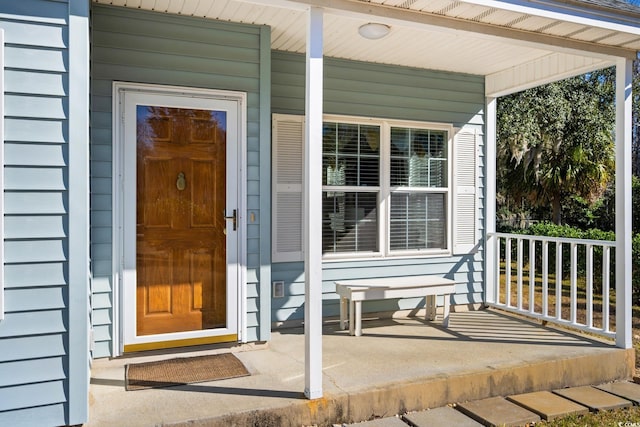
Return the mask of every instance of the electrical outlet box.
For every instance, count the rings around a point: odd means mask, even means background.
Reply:
[[[284,297],[284,281],[275,281],[272,283],[273,287],[273,298],[280,298]]]

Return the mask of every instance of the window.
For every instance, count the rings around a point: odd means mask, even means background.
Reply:
[[[353,258],[442,255],[471,252],[476,244],[476,147],[481,140],[477,129],[469,127],[455,132],[452,125],[357,118],[326,115],[323,128],[322,225],[322,242],[323,256],[326,260]],[[273,122],[273,247],[272,262],[299,261],[303,259],[303,172],[301,168],[304,136],[304,116],[275,115]]]
[[[380,188],[380,126],[329,122],[325,122],[323,128],[323,204],[322,245],[324,254],[349,252],[362,253],[373,253],[379,250],[378,204]]]
[[[449,130],[441,126],[436,128],[407,126],[395,126],[386,121],[361,123],[344,121],[325,121],[323,128],[323,203],[322,246],[324,256],[351,254],[355,256],[370,255],[393,255],[400,252],[420,253],[432,250],[448,250],[447,234],[449,194],[448,184]]]
[[[444,130],[423,129],[419,128],[391,127],[390,136],[390,233],[389,242],[391,251],[408,250],[447,249],[447,209],[449,197],[448,184],[448,132]]]

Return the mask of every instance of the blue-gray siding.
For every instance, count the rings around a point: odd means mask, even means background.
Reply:
[[[269,210],[268,197],[261,197],[261,177],[270,170],[268,164],[263,166],[265,146],[269,152],[269,136],[263,128],[270,129],[269,117],[262,111],[269,106],[269,88],[260,82],[269,66],[264,50],[271,36],[268,28],[103,6],[94,6],[92,15],[91,150],[91,217],[93,292],[93,327],[96,341],[94,355],[100,357],[111,355],[113,293],[112,273],[112,81],[134,82],[243,91],[248,94],[247,153],[247,219],[253,214],[256,221],[247,225],[247,336],[249,342],[263,338],[270,325],[260,325],[258,309],[260,305],[260,280],[269,283],[269,269],[264,269],[265,261],[260,252],[261,239],[269,239],[269,234],[261,231],[261,213]]]
[[[88,265],[88,95],[86,87],[88,83],[88,2],[72,0],[25,0],[17,2],[3,2],[0,8],[0,26],[5,32],[5,103],[4,132],[5,272],[4,277],[6,318],[0,322],[0,426],[50,426],[82,423],[86,421],[88,404],[88,298],[89,290]]]
[[[449,123],[457,127],[472,125],[482,131],[484,124],[484,77],[325,58],[324,113],[331,114]],[[338,316],[338,301],[333,280],[406,275],[433,274],[445,276],[460,282],[452,299],[453,304],[482,303],[483,257],[481,251],[474,254],[456,256],[338,262],[324,262],[323,267],[323,315]],[[303,55],[280,52],[272,52],[272,109],[274,113],[291,114],[304,114],[305,61]],[[303,263],[298,262],[272,264],[272,280],[282,280],[285,284],[285,297],[272,299],[272,322],[280,322],[303,319],[304,285]],[[425,300],[407,299],[408,300],[371,302],[365,304],[364,311],[373,312],[403,310],[423,306]],[[479,172],[479,205],[477,211],[478,228],[483,224],[483,173]],[[478,162],[482,171],[484,163],[482,157]]]

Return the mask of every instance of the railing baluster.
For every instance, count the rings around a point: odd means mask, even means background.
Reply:
[[[523,239],[518,237],[517,242],[517,306],[518,310],[522,310],[522,304],[523,296],[522,298],[523,286]]]
[[[501,275],[500,262],[500,246],[501,238],[498,236],[496,236],[496,241],[495,250],[496,250],[494,259],[496,260],[495,267],[496,272],[495,277],[496,279],[493,285],[495,288],[495,301],[500,304],[500,279]]]
[[[529,243],[529,312],[534,314],[535,310],[535,281],[536,271],[535,254],[536,240],[530,238]]]
[[[589,328],[593,327],[593,246],[590,244],[586,244],[586,272],[585,270],[586,277],[586,324]]]
[[[542,313],[545,317],[548,316],[548,241],[544,240],[542,243],[542,306]]]
[[[511,246],[511,238],[507,238],[505,244],[505,302],[507,307],[511,307]]]
[[[498,278],[495,301],[488,303],[508,311],[594,333],[613,339],[616,333],[611,332],[610,307],[612,249],[616,242],[587,239],[578,239],[541,236],[527,236],[503,233],[492,233],[496,238],[496,269]],[[602,326],[596,319],[597,315],[594,304],[598,298],[594,293],[595,280],[594,275],[598,268],[593,254],[602,247]],[[555,311],[551,300],[550,277],[554,266],[550,266],[550,244],[555,244]],[[566,302],[563,298],[563,270],[567,272],[569,277],[567,281],[569,288]],[[528,277],[528,296],[524,292],[524,268],[529,268]],[[505,252],[504,259],[505,265],[504,272],[505,280],[503,289],[502,284],[501,250]],[[541,278],[541,290],[537,290],[537,271],[539,267]],[[563,263],[563,248],[569,249],[568,259]],[[538,266],[538,241],[540,245],[540,257],[542,265]],[[529,245],[528,254],[524,254],[524,246],[525,242]],[[535,306],[539,295],[541,299],[541,307]],[[568,314],[562,314],[568,303]],[[582,244],[586,255],[582,260]],[[585,269],[583,282],[581,267]],[[524,306],[525,298],[528,298],[528,306]],[[517,248],[512,248],[514,240]],[[526,265],[524,256],[528,257]],[[583,303],[579,301],[578,297],[582,298]],[[504,303],[500,300],[504,295]],[[584,291],[584,295],[577,293]]]
[[[562,242],[558,241],[556,244],[556,284],[555,282],[556,309],[555,318],[561,321],[562,317],[562,254]]]
[[[602,327],[605,332],[609,332],[610,330],[609,314],[610,302],[610,247],[608,246],[603,247],[603,251],[602,282],[603,280],[602,289],[603,294],[602,297],[602,305],[603,325]]]
[[[577,323],[577,251],[578,247],[576,243],[571,243],[570,246],[570,316],[570,320],[572,324]]]

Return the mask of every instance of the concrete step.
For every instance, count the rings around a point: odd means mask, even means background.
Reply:
[[[590,386],[583,386],[581,387],[573,387],[564,389],[554,390],[553,393],[571,400],[579,404],[587,407],[594,412],[605,410],[610,410],[622,408],[627,408],[632,406],[632,402],[609,393]]]
[[[514,403],[539,415],[544,420],[552,420],[556,418],[574,414],[585,414],[589,412],[588,408],[548,391],[543,391],[539,392],[527,393],[507,397],[507,399]]]
[[[458,404],[457,408],[466,415],[487,426],[522,426],[537,422],[541,420],[539,415],[524,408],[501,397],[490,398]]]
[[[460,427],[481,427],[481,424],[449,406],[446,406],[429,410],[411,413],[404,415],[402,418],[409,423],[409,425],[416,427],[449,427],[453,426]]]

